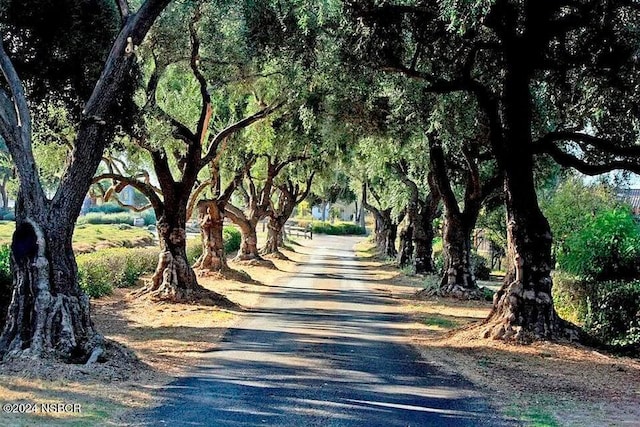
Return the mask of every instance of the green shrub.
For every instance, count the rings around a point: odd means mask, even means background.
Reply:
[[[125,212],[127,211],[127,209],[115,203],[107,203],[100,205],[92,206],[86,209],[86,213],[98,213],[107,214]]]
[[[96,298],[111,293],[114,287],[129,287],[134,285],[140,276],[154,271],[158,260],[158,248],[110,248],[87,254],[82,254],[77,257],[78,270],[80,285],[88,295]]]
[[[110,213],[106,214],[93,212],[85,215],[78,218],[77,225],[86,224],[126,224],[133,225],[133,221],[135,216],[131,213],[127,212],[114,213]]]
[[[490,267],[488,267],[486,259],[477,253],[472,251],[471,256],[471,268],[474,275],[476,279],[481,280],[489,280],[490,278],[491,271]]]
[[[15,221],[15,215],[12,209],[0,209],[0,218],[1,220],[10,221]]]
[[[566,249],[558,254],[558,264],[560,269],[591,281],[627,280],[639,277],[640,259],[640,230],[629,210],[624,208],[618,208],[601,212],[581,230],[568,238],[566,242]]]
[[[626,282],[615,282],[611,281],[596,284],[587,300],[587,313],[584,325],[586,330],[602,342],[615,347],[640,346],[640,281]]]
[[[145,221],[145,225],[149,225],[156,224],[157,221],[155,212],[153,209],[149,209],[139,214],[144,220]]]
[[[12,286],[12,275],[10,269],[10,249],[8,245],[1,245],[0,248],[0,328],[4,325],[6,310],[10,302]]]
[[[234,227],[230,226],[226,226],[223,230],[223,235],[225,251],[227,253],[233,252],[239,250],[241,245],[241,234],[239,230]]]
[[[552,290],[554,305],[559,315],[563,318],[576,324],[583,325],[587,314],[587,309],[588,285],[575,276],[561,271],[555,271],[553,275],[553,286]]]
[[[312,232],[317,234],[338,235],[363,235],[367,233],[364,228],[356,224],[352,223],[337,223],[333,224],[326,222],[317,222],[312,224]]]

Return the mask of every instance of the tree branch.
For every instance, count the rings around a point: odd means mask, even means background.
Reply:
[[[130,11],[129,7],[128,2],[127,0],[117,0],[117,4],[123,23],[125,23],[126,22],[130,15]]]
[[[228,126],[213,137],[207,153],[200,161],[200,169],[202,167],[216,158],[217,150],[220,143],[228,138],[236,132],[245,128],[256,122],[265,118],[283,106],[286,102],[282,101],[263,109]]]
[[[199,196],[206,188],[212,184],[212,180],[206,180],[198,185],[198,187],[194,190],[190,196],[187,207],[186,219],[190,219],[197,204],[197,200]]]
[[[149,184],[144,183],[133,178],[127,177],[117,174],[108,173],[99,175],[93,178],[92,183],[99,183],[100,181],[109,179],[115,181],[131,186],[139,191],[146,196],[155,210],[162,210],[163,205],[162,201],[156,192],[154,187]]]

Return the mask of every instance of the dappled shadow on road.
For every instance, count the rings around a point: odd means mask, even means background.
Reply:
[[[376,276],[362,267],[342,240],[335,249],[327,246],[330,242],[322,241],[323,249],[291,281],[271,286],[262,308],[252,310],[241,325],[229,330],[192,374],[174,382],[161,393],[166,403],[140,419],[140,425],[156,425],[163,423],[180,426],[209,425],[223,426],[306,425],[355,426],[505,425],[491,416],[492,411],[471,384],[434,363],[420,360],[419,355],[406,343],[405,332],[412,325],[398,313],[387,294],[375,290]]]

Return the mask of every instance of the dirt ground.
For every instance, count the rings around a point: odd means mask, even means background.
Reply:
[[[411,334],[413,341],[425,359],[439,361],[445,367],[461,373],[469,379],[486,390],[494,405],[510,416],[520,420],[527,425],[546,426],[640,426],[640,359],[609,355],[578,345],[539,342],[528,345],[518,345],[480,338],[481,329],[475,326],[489,314],[491,302],[465,301],[437,298],[423,299],[416,296],[416,291],[422,289],[427,281],[434,281],[433,277],[409,277],[387,263],[376,260],[371,254],[372,245],[364,243],[357,248],[360,256],[368,258],[367,263],[377,274],[380,280],[379,289],[389,293],[415,321]]]
[[[249,310],[257,305],[261,297],[276,280],[295,271],[297,263],[303,261],[304,255],[284,250],[290,261],[273,259],[276,269],[231,262],[229,267],[248,273],[254,281],[223,280],[210,277],[201,277],[199,281],[204,287],[224,295],[240,307],[235,311],[205,305],[156,303],[147,299],[138,299],[131,296],[133,289],[117,289],[113,295],[92,301],[92,317],[97,328],[108,339],[119,343],[108,350],[109,362],[97,364],[89,369],[82,366],[78,366],[41,362],[35,368],[32,360],[13,361],[9,364],[0,363],[0,403],[13,405],[12,412],[0,414],[0,426],[124,425],[128,410],[155,405],[153,391],[179,376],[222,337],[226,329],[235,324],[243,310]],[[80,410],[45,412],[33,404],[80,404]]]

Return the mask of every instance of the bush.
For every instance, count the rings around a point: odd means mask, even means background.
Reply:
[[[618,208],[601,212],[580,231],[568,238],[566,244],[566,250],[558,253],[558,264],[560,269],[564,271],[592,281],[626,280],[638,278],[640,271],[640,229],[636,223],[630,211],[624,208]]]
[[[78,270],[80,285],[88,295],[95,298],[112,293],[114,287],[129,287],[135,285],[140,276],[154,271],[158,260],[158,248],[136,248],[132,249],[122,248],[110,248],[87,254],[82,254],[77,257]]]
[[[115,203],[108,203],[100,205],[92,206],[86,209],[86,213],[98,213],[109,214],[114,213],[127,212],[127,209]]]
[[[6,311],[8,308],[11,296],[12,284],[12,275],[10,269],[10,249],[8,245],[2,245],[0,248],[0,328],[4,326]]]
[[[476,279],[481,280],[490,280],[491,269],[487,266],[487,262],[485,258],[475,252],[471,252],[471,269]]]
[[[553,275],[553,286],[552,290],[554,305],[559,315],[563,318],[579,325],[583,325],[587,314],[587,302],[588,292],[587,285],[577,277],[561,271],[556,271]]]
[[[356,224],[352,223],[339,223],[333,224],[326,222],[317,222],[312,224],[312,232],[317,234],[338,235],[363,235],[367,233],[364,228]]]
[[[587,300],[587,313],[584,325],[586,330],[602,342],[615,347],[640,346],[640,281],[626,282],[628,283],[610,281],[596,284]]]
[[[149,225],[156,224],[157,221],[155,212],[153,209],[149,209],[139,214],[144,220],[145,221],[145,225]]]
[[[0,209],[0,220],[11,221],[15,221],[15,215],[12,209]]]
[[[86,224],[126,224],[133,225],[133,221],[135,216],[131,213],[127,212],[105,214],[99,213],[94,212],[78,218],[77,225]]]

